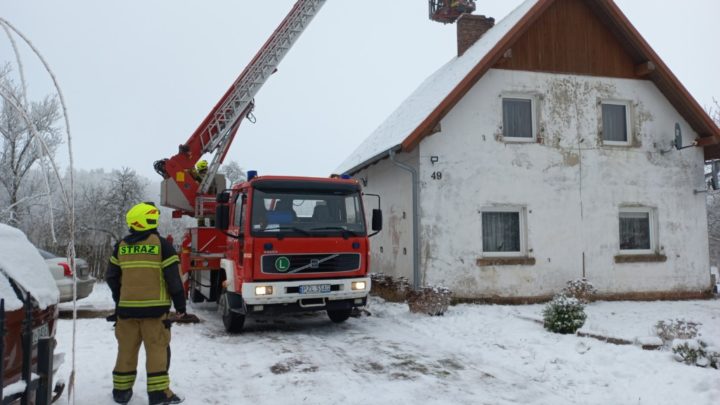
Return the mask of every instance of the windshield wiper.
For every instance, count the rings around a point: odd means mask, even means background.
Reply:
[[[310,236],[312,234],[311,233],[304,229],[298,228],[299,227],[287,226],[277,226],[279,227],[274,227],[270,229],[266,229],[266,231],[271,231],[269,232],[278,231],[278,237],[282,236],[282,231],[291,231],[296,232],[302,234],[306,236]]]
[[[347,239],[347,235],[354,236],[359,236],[361,235],[357,232],[353,231],[340,226],[329,226],[325,227],[321,227],[311,228],[310,231],[332,230],[338,230],[342,231],[342,233],[343,237]]]

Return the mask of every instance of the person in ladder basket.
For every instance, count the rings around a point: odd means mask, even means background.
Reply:
[[[169,368],[170,362],[170,322],[168,315],[172,300],[179,318],[186,317],[186,305],[183,288],[178,269],[179,259],[173,246],[157,232],[160,210],[151,203],[139,203],[127,212],[126,219],[130,233],[115,246],[106,274],[106,279],[116,305],[116,320],[115,333],[118,343],[118,353],[113,375],[113,397],[116,403],[126,404],[130,401],[135,380],[140,343],[144,345],[146,356],[147,388],[150,405],[180,403],[184,401],[170,390]]]
[[[208,162],[205,160],[201,160],[196,163],[196,164],[194,169],[191,169],[191,176],[198,182],[202,182],[207,173],[208,167]]]

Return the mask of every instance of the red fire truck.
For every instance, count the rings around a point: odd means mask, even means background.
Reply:
[[[198,226],[188,229],[182,241],[181,266],[191,301],[216,301],[226,329],[232,332],[241,330],[247,316],[299,311],[326,310],[332,322],[342,322],[348,318],[353,308],[365,305],[370,288],[368,273],[369,246],[362,192],[359,182],[351,179],[278,176],[259,176],[254,172],[248,172],[247,181],[227,189],[224,176],[217,173],[242,120],[251,114],[256,94],[326,0],[298,0],[290,12],[196,130],[173,157],[155,162],[155,170],[162,176],[161,205],[173,208],[173,217],[190,216],[204,223],[215,222],[215,227]],[[202,179],[194,170],[194,166],[206,153],[213,156]],[[380,231],[382,220],[378,197],[378,208],[372,211],[371,228],[376,233]]]

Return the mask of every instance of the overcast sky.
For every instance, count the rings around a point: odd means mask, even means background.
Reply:
[[[151,167],[155,160],[172,156],[191,134],[291,8],[294,0],[223,0],[205,1],[169,0],[108,2],[93,0],[0,0],[0,15],[29,37],[53,68],[69,107],[76,167],[84,169],[129,167],[152,179],[159,179]],[[245,169],[257,169],[261,174],[326,175],[333,171],[422,81],[456,54],[455,27],[428,20],[426,0],[361,1],[329,0],[256,98],[256,125],[245,120],[228,155]],[[720,20],[720,0],[616,0],[622,10],[703,107],[711,106],[713,98],[720,99]],[[38,62],[23,52],[23,62],[30,80],[31,94],[39,96],[51,91],[49,79],[41,73]],[[478,0],[476,12],[500,19],[522,2],[518,0]],[[0,61],[15,61],[6,35],[0,36]]]

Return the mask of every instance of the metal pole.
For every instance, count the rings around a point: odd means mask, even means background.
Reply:
[[[24,393],[21,400],[21,405],[28,405],[31,391],[31,374],[32,352],[32,303],[30,294],[28,293],[24,302],[25,314],[25,318],[22,324],[22,348],[23,352],[22,357],[22,378],[26,384]]]
[[[55,345],[55,341],[54,338],[49,337],[39,339],[38,348],[37,373],[40,377],[39,385],[36,391],[36,405],[48,405],[51,403],[52,395],[53,350]]]
[[[413,289],[417,291],[420,287],[420,277],[419,260],[420,254],[419,231],[419,215],[420,215],[418,182],[418,173],[416,169],[402,162],[398,162],[395,158],[395,150],[389,150],[389,157],[393,164],[411,173],[412,183],[412,195],[413,217]]]

